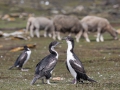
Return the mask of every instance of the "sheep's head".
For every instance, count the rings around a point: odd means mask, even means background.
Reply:
[[[116,30],[112,27],[111,26],[112,32],[112,34],[111,34],[116,41],[118,38],[118,34],[117,30]]]
[[[108,25],[106,29],[106,32],[107,30],[116,41],[118,38],[118,34],[117,30],[116,30],[110,25]]]

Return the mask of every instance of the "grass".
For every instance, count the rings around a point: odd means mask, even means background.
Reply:
[[[112,40],[111,36],[108,33],[104,34],[105,42],[96,43],[94,35],[90,35],[91,43],[89,43],[85,42],[85,39],[80,39],[80,42],[78,43],[75,42],[75,48],[74,50],[77,55],[83,63],[84,66],[88,76],[98,81],[98,83],[94,84],[92,84],[86,81],[85,84],[79,84],[77,88],[76,85],[72,85],[71,82],[73,78],[69,72],[67,70],[65,65],[66,57],[66,53],[67,45],[65,41],[60,41],[63,42],[63,43],[57,47],[56,48],[59,54],[59,59],[54,71],[53,72],[52,77],[59,77],[63,78],[63,80],[57,81],[51,79],[50,82],[56,85],[49,85],[43,84],[42,85],[41,80],[37,80],[36,84],[31,86],[30,83],[33,78],[36,64],[44,57],[49,54],[48,47],[49,43],[54,40],[50,38],[46,38],[42,37],[38,39],[39,38],[33,38],[27,41],[21,40],[5,40],[4,38],[0,38],[0,45],[4,45],[3,46],[0,50],[0,90],[39,90],[37,89],[44,90],[74,90],[72,89],[79,90],[119,90],[120,88],[120,71],[120,61],[119,63],[120,55],[120,50],[119,44],[120,46],[120,41],[116,40]],[[12,66],[18,56],[21,52],[22,51],[13,52],[9,52],[9,50],[13,47],[20,45],[32,44],[36,44],[36,48],[32,49],[31,48],[32,52],[30,59],[23,68],[29,68],[29,72],[23,72],[19,70],[8,70],[9,67]]]
[[[48,47],[49,43],[54,40],[50,38],[46,38],[42,37],[38,39],[39,38],[33,38],[29,40],[26,41],[22,40],[5,40],[5,39],[1,37],[0,40],[0,46],[2,45],[4,47],[0,47],[0,86],[0,90],[47,90],[96,90],[119,90],[120,88],[120,67],[120,60],[119,62],[120,56],[120,41],[118,40],[112,40],[112,37],[108,34],[106,33],[104,34],[105,42],[103,42],[97,43],[93,34],[90,34],[89,36],[91,40],[91,44],[84,41],[86,40],[82,38],[79,43],[75,42],[75,46],[74,50],[77,56],[79,57],[83,64],[87,73],[87,75],[99,82],[98,83],[92,84],[86,81],[85,84],[80,84],[76,87],[77,86],[70,83],[73,79],[73,78],[69,72],[67,70],[65,65],[66,57],[66,53],[67,45],[65,41],[61,41],[59,42],[64,42],[56,48],[59,54],[59,59],[54,71],[53,72],[52,77],[60,77],[64,79],[59,81],[54,80],[50,80],[54,85],[41,84],[41,80],[36,80],[38,81],[34,84],[36,85],[30,85],[30,83],[33,78],[36,64],[44,57],[49,54]],[[36,48],[32,49],[31,48],[32,53],[30,59],[23,68],[29,68],[29,72],[23,72],[19,70],[8,70],[9,67],[12,66],[18,56],[21,52],[22,51],[13,52],[9,52],[13,47],[25,45],[27,44],[37,44]],[[0,28],[13,28],[17,27],[18,28],[25,27],[27,20],[27,19],[24,20],[17,18],[17,20],[13,22],[4,21],[0,20]],[[1,14],[11,13],[8,8],[2,6],[0,13]],[[42,14],[43,15],[47,13],[45,13],[39,12],[32,9],[27,9],[24,11],[32,12],[38,15]],[[13,32],[13,29],[12,31],[8,30],[6,30],[2,32]],[[118,24],[114,26],[116,27],[114,28],[120,28]],[[76,2],[72,3],[69,4],[73,5],[77,3]],[[117,22],[112,21],[113,24]]]
[[[35,14],[35,16],[44,16],[48,15],[48,12],[45,10],[38,10],[31,8],[29,8],[25,7],[27,8],[15,6],[14,4],[13,6],[9,5],[11,6],[3,4],[0,3],[0,29],[6,29],[11,28],[9,29],[16,28],[25,28],[26,26],[27,21],[28,17],[25,17],[21,18],[17,17],[16,16],[15,21],[12,21],[2,20],[2,17],[6,14],[11,15],[9,14],[17,13],[21,13],[19,14],[24,13],[31,14]]]
[[[1,20],[0,23],[1,24],[0,28],[4,28],[2,29],[6,28],[8,29],[9,28],[25,28],[26,26],[27,20],[23,20],[18,18],[16,20],[11,22],[12,21]]]

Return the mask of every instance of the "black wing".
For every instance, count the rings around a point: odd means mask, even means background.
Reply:
[[[74,57],[75,58],[77,63],[78,63],[84,68],[81,61],[80,60],[76,55],[73,51]]]
[[[36,66],[36,68],[40,67],[40,65],[42,69],[42,66],[44,67],[46,65],[42,65],[44,63],[44,59],[45,60],[49,57],[47,56],[43,58]]]
[[[70,64],[74,70],[78,73],[85,73],[84,67],[83,67],[79,61],[73,60],[68,61],[70,62]]]
[[[56,58],[51,56],[52,55],[50,55],[46,57],[41,60],[36,66],[36,74],[39,74],[41,72],[50,72],[53,68],[54,70],[55,65],[56,67],[57,59]]]
[[[22,67],[23,64],[27,58],[27,54],[24,50],[24,52],[20,54],[20,55],[17,59],[14,65],[16,66],[19,65],[19,67]]]
[[[49,55],[45,57],[36,65],[36,69],[39,69],[39,71],[43,69],[43,67],[44,69],[46,65],[48,61],[47,61],[50,56],[51,55]]]
[[[87,76],[83,66],[80,65],[79,62],[78,62],[74,60],[75,61],[71,60],[70,59],[70,63],[72,67],[72,69],[73,67],[77,74],[77,78],[76,76],[77,80],[83,79],[84,80],[88,80],[88,76]]]
[[[51,59],[51,62],[47,64],[45,68],[44,69],[45,72],[53,70],[56,65],[57,61],[55,57],[52,61]]]

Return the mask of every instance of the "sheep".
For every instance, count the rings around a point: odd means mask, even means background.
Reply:
[[[30,36],[33,37],[34,37],[34,32],[35,34],[38,38],[40,37],[39,28],[41,30],[45,30],[44,37],[48,37],[47,36],[48,33],[52,33],[53,35],[53,39],[55,38],[54,34],[55,36],[54,29],[53,21],[45,17],[31,17],[30,19],[29,17],[26,28],[27,30],[26,31],[27,33],[30,27]],[[51,37],[51,34],[49,34],[49,37]]]
[[[83,18],[83,20],[82,18],[80,22],[82,23],[83,27],[86,32],[97,32],[97,36],[96,41],[99,42],[101,41],[102,43],[104,41],[103,34],[105,32],[109,32],[110,34],[115,40],[118,39],[117,35],[117,31],[111,26],[109,21],[106,19],[101,17],[93,16],[87,16]]]
[[[69,37],[73,32],[75,34],[76,40],[78,43],[79,41],[79,40],[83,32],[83,29],[81,23],[80,23],[78,18],[74,16],[59,15],[56,15],[53,19],[54,27],[55,25],[55,30],[57,37],[58,40],[61,40],[60,32],[61,34],[61,32],[64,33],[68,32],[69,33]]]
[[[30,27],[32,23],[33,20],[34,22],[35,17],[29,17],[27,21],[26,28],[26,35],[30,29]]]

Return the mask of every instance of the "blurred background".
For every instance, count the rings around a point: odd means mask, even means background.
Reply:
[[[7,28],[11,29],[16,28],[25,28],[28,17],[33,16],[42,16],[51,17],[56,14],[60,14],[73,15],[77,16],[80,19],[85,16],[90,15],[100,16],[108,19],[113,25],[117,25],[118,27],[120,20],[120,0],[0,0],[0,30],[7,29]]]

